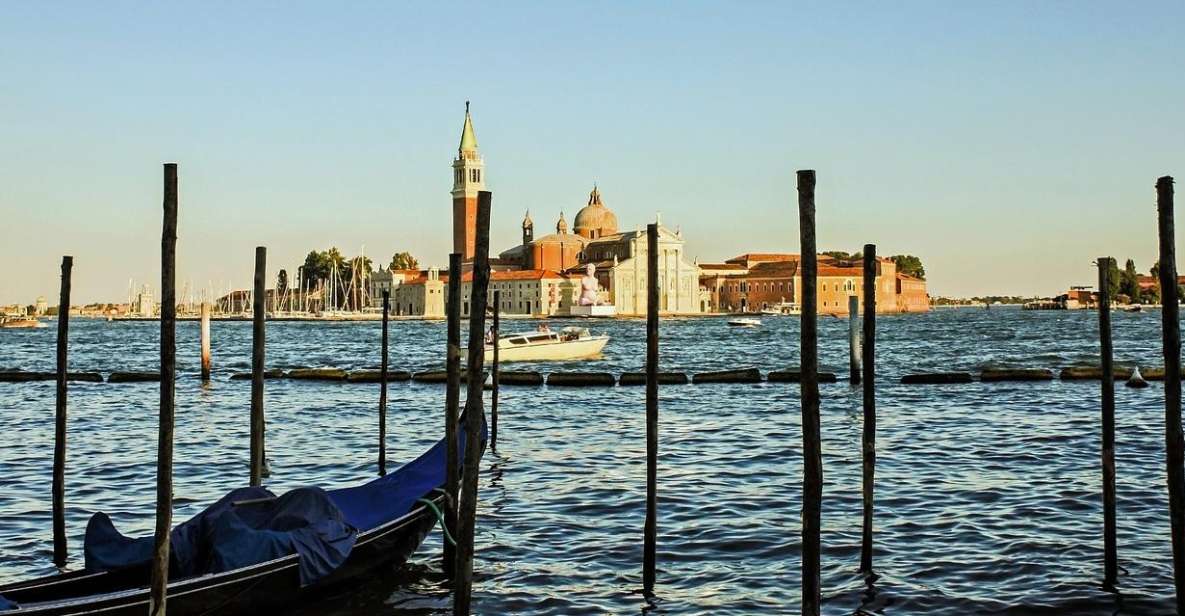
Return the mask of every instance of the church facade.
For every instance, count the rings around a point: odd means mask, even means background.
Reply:
[[[618,315],[645,315],[647,310],[647,259],[648,244],[645,229],[641,227],[624,232],[619,230],[616,215],[605,205],[598,187],[594,186],[584,207],[578,212],[570,230],[562,211],[555,227],[555,233],[538,238],[534,238],[534,224],[528,212],[522,223],[522,243],[501,253],[497,261],[507,266],[528,270],[539,269],[560,272],[572,278],[579,278],[588,264],[596,266],[596,276],[601,287],[600,301],[615,305]],[[659,255],[660,313],[697,314],[701,309],[698,266],[686,259],[682,232],[660,225],[658,242]]]
[[[645,315],[647,308],[647,239],[644,227],[622,232],[616,216],[604,203],[598,187],[594,186],[584,207],[578,211],[571,226],[561,211],[552,232],[537,238],[529,211],[521,222],[521,243],[491,258],[490,305],[494,305],[493,291],[500,291],[500,308],[504,314],[561,316],[569,313],[579,294],[580,280],[588,263],[595,264],[601,302],[614,304],[618,315]],[[461,254],[463,262],[470,263],[475,253],[477,194],[486,189],[484,160],[480,154],[468,102],[460,142],[452,167],[452,204],[453,252]],[[707,303],[700,300],[699,267],[685,258],[682,232],[659,225],[659,259],[660,311],[666,313],[699,313]],[[390,287],[395,314],[443,316],[449,272],[430,270],[404,276],[393,276]],[[472,272],[462,272],[462,314],[467,314]]]

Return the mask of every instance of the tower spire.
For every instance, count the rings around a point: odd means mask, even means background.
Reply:
[[[475,135],[469,108],[471,104],[466,100],[466,109],[462,135],[458,151],[462,158],[466,155],[475,156],[477,151],[478,145]]]

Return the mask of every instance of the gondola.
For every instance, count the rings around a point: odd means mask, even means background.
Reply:
[[[299,552],[223,571],[179,578],[170,575],[167,610],[170,616],[231,615],[265,613],[311,600],[331,589],[380,567],[401,566],[417,549],[438,520],[437,511],[446,504],[445,483],[446,442],[442,439],[418,458],[386,476],[358,486],[320,492],[340,510],[342,518],[356,534],[346,557],[331,572],[310,583]],[[0,586],[0,614],[19,616],[144,615],[149,605],[149,562],[142,562],[109,570],[81,570]],[[251,507],[266,499],[231,502],[224,498],[232,507]],[[462,458],[466,439],[462,428],[457,440]],[[480,447],[484,450],[487,433],[483,416]],[[88,540],[96,521],[88,525]]]

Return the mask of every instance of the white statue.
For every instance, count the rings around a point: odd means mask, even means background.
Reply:
[[[595,276],[596,266],[591,263],[586,266],[586,275],[581,278],[581,293],[577,303],[582,306],[590,306],[599,305],[598,294],[599,285]]]

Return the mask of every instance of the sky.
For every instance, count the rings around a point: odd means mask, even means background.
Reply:
[[[180,164],[178,286],[182,293],[250,287],[256,246],[267,246],[269,271],[295,270],[309,250],[333,246],[386,263],[394,252],[409,251],[424,265],[445,265],[451,246],[451,168],[468,99],[493,198],[492,245],[496,253],[519,243],[521,218],[528,208],[542,236],[563,211],[570,222],[595,182],[624,229],[654,221],[683,230],[687,256],[709,263],[747,252],[798,252],[796,169],[817,169],[818,246],[851,251],[873,242],[881,255],[908,253],[923,259],[932,296],[1011,294],[1051,296],[1096,280],[1092,259],[1109,254],[1147,271],[1157,252],[1154,182],[1161,175],[1185,176],[1185,3],[1045,2],[765,3],[614,3],[1,2],[0,8],[0,304],[57,297],[61,255],[74,255],[73,302],[126,301],[130,281],[159,288],[162,162]]]

